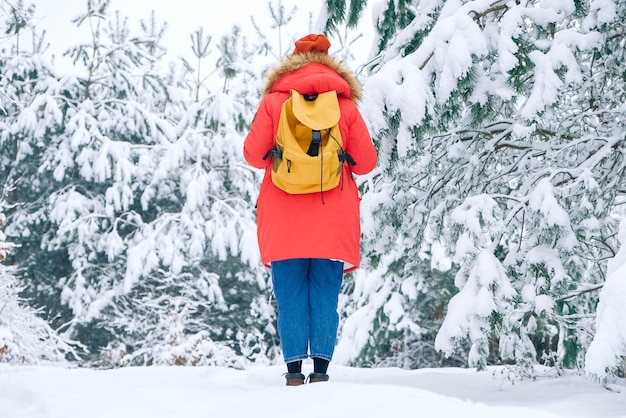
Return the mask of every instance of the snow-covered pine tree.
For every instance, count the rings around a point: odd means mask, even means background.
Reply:
[[[21,289],[15,267],[5,265],[5,261],[15,247],[13,243],[7,241],[4,233],[6,201],[10,187],[5,184],[0,197],[0,363],[19,364],[50,364],[63,365],[67,363],[66,356],[73,355],[74,351],[72,347],[53,330],[46,321],[38,316],[38,312],[29,306],[19,295]]]
[[[230,134],[244,117],[231,121],[233,102],[226,101],[203,109],[199,103],[192,106],[179,86],[170,86],[158,72],[162,52],[155,23],[144,25],[144,35],[131,36],[124,19],[108,12],[108,1],[87,1],[87,10],[75,22],[89,27],[92,39],[70,50],[77,72],[55,79],[38,58],[27,66],[13,57],[3,60],[6,90],[13,101],[6,105],[2,146],[7,176],[19,179],[13,195],[10,233],[21,246],[15,251],[16,264],[24,270],[27,295],[32,296],[37,306],[45,306],[57,326],[64,323],[68,334],[79,340],[90,354],[89,360],[123,364],[133,363],[204,364],[211,361],[231,364],[243,355],[263,357],[267,351],[257,343],[265,338],[247,328],[263,329],[267,323],[263,299],[255,299],[265,281],[241,267],[255,258],[254,246],[248,245],[253,208],[251,194],[241,194],[239,188],[253,189],[252,173],[244,168],[236,151],[242,139]],[[228,328],[214,319],[228,309],[237,310]],[[218,122],[211,130],[201,124],[214,117],[228,125],[224,130]],[[232,341],[238,352],[212,341],[212,337]],[[243,278],[251,290],[239,292],[237,280]],[[99,358],[99,351],[107,345],[106,358]],[[214,132],[219,141],[209,142]]]
[[[152,30],[143,37],[131,37],[124,19],[108,14],[108,2],[89,2],[87,12],[77,18],[78,25],[89,23],[93,40],[70,51],[79,75],[70,74],[56,80],[45,70],[34,71],[15,58],[9,62],[3,60],[6,75],[16,74],[4,79],[13,102],[6,106],[7,126],[2,145],[7,149],[7,175],[20,180],[12,197],[16,210],[12,212],[11,234],[24,244],[16,251],[17,264],[23,268],[27,295],[32,296],[38,306],[45,306],[57,324],[69,324],[68,334],[75,336],[98,362],[98,351],[112,340],[138,353],[125,361],[180,362],[183,354],[209,358],[208,329],[214,330],[212,312],[236,307],[222,303],[216,266],[201,257],[202,249],[212,245],[220,251],[232,244],[233,236],[224,237],[219,227],[214,231],[211,224],[221,225],[219,216],[229,209],[238,214],[238,208],[227,200],[216,202],[213,213],[184,213],[185,206],[204,208],[203,196],[190,172],[204,165],[195,149],[182,147],[187,141],[184,123],[180,127],[167,117],[198,116],[188,112],[183,92],[166,84],[156,72],[155,60],[161,56]],[[192,167],[159,184],[157,177],[169,165],[191,161]],[[229,330],[220,329],[220,334],[237,333],[248,351],[258,350],[250,340],[253,334],[233,327]],[[135,330],[155,323],[151,339]],[[163,347],[182,353],[174,359],[164,354]],[[179,329],[184,333],[182,340],[167,339]],[[245,233],[245,229],[229,225],[230,232]],[[253,309],[241,302],[239,308],[243,313]],[[237,261],[224,270],[239,271]],[[155,315],[152,307],[159,304],[162,316]],[[206,136],[198,134],[197,143],[206,142]],[[234,254],[245,246],[237,244]],[[245,256],[254,258],[253,250]],[[237,356],[224,349],[231,358]],[[199,215],[207,215],[207,223]]]
[[[221,59],[216,60],[222,81],[214,84],[199,71],[209,53],[209,38],[203,38],[203,30],[198,30],[192,37],[198,68],[185,61],[187,94],[180,94],[193,99],[184,103],[185,110],[177,126],[176,140],[153,146],[139,161],[146,185],[141,196],[142,212],[158,214],[153,219],[140,225],[127,245],[129,258],[124,281],[132,282],[127,293],[118,297],[111,306],[110,320],[104,326],[118,337],[106,350],[108,359],[126,364],[148,363],[153,364],[216,365],[243,367],[246,360],[265,361],[275,354],[274,332],[267,325],[273,320],[265,293],[268,275],[258,261],[254,205],[256,174],[244,164],[242,154],[244,121],[251,118],[247,97],[251,96],[247,70],[250,54],[238,29],[221,39]],[[141,307],[136,306],[136,300],[143,300]],[[223,90],[235,79],[229,90]]]
[[[90,326],[80,328],[98,315],[105,294],[109,299],[114,290],[117,272],[123,271],[124,261],[115,257],[120,248],[115,246],[120,235],[132,232],[133,216],[133,165],[149,143],[159,140],[174,131],[163,118],[151,115],[151,106],[157,103],[162,112],[162,103],[151,99],[149,92],[162,87],[150,73],[139,71],[154,61],[140,38],[131,39],[122,19],[106,21],[108,2],[89,2],[87,12],[77,18],[77,24],[83,24],[91,18],[92,41],[71,51],[76,67],[76,74],[67,74],[57,79],[42,70],[25,72],[32,78],[39,76],[30,84],[36,88],[20,110],[15,123],[11,123],[15,138],[22,138],[10,168],[13,177],[17,178],[10,234],[20,245],[16,253],[17,263],[25,273],[26,292],[38,306],[45,306],[57,325],[70,325],[69,331],[89,349],[103,343],[102,333]],[[28,156],[27,165],[21,155]],[[15,76],[10,84],[17,85]]]
[[[47,204],[46,199],[54,185],[54,178],[40,174],[41,157],[47,152],[50,137],[60,130],[62,112],[58,104],[48,93],[58,86],[51,64],[43,55],[45,38],[34,26],[31,19],[34,10],[24,8],[20,1],[16,7],[3,2],[8,19],[1,22],[3,32],[12,33],[5,41],[0,58],[0,175],[11,186],[6,196],[7,202],[6,213],[8,220],[5,232],[11,241],[17,244],[11,256],[11,263],[20,273],[21,295],[36,307],[47,307],[39,313],[47,319],[61,314],[60,291],[49,279],[51,270],[57,272],[56,277],[62,277],[69,269],[69,263],[57,254],[49,254],[44,258],[41,246],[42,235],[49,226],[47,214],[42,217],[41,208]],[[30,48],[25,40],[27,31],[31,33],[33,41]],[[57,329],[67,318],[53,324]],[[12,42],[18,35],[21,42]]]
[[[455,280],[461,291],[450,304],[445,324],[439,333],[437,347],[449,355],[455,350],[470,347],[470,364],[480,366],[490,361],[508,361],[523,365],[540,363],[579,368],[589,339],[598,292],[604,280],[605,258],[613,253],[616,224],[611,215],[618,194],[624,189],[624,81],[618,66],[624,62],[624,37],[619,28],[624,19],[624,5],[619,2],[530,1],[524,2],[445,1],[408,1],[402,10],[393,2],[380,2],[378,8],[378,53],[370,68],[372,75],[366,86],[367,95],[366,114],[376,138],[382,165],[369,182],[363,208],[384,226],[367,232],[366,251],[376,263],[381,250],[387,255],[383,267],[394,273],[400,263],[402,279],[422,275],[415,262],[435,243],[443,246],[459,270]],[[498,272],[498,284],[488,279],[488,272]],[[482,331],[475,333],[474,322]]]

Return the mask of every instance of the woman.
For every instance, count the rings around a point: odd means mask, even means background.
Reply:
[[[329,380],[327,372],[334,350],[338,326],[337,304],[344,273],[357,269],[360,262],[360,200],[353,174],[361,175],[370,172],[376,165],[376,153],[366,125],[355,103],[361,98],[361,86],[355,75],[342,63],[328,55],[330,41],[322,34],[310,34],[295,42],[295,50],[269,73],[261,102],[244,143],[244,157],[251,166],[266,169],[260,189],[257,205],[258,238],[262,262],[272,270],[272,281],[278,309],[278,331],[287,368],[286,378],[288,387],[305,383],[305,377],[302,373],[302,361],[310,356],[313,360],[314,370],[308,377],[309,382],[320,382]],[[303,95],[313,95],[333,91],[337,93],[341,115],[339,126],[344,149],[356,164],[343,163],[341,185],[322,193],[296,194],[286,193],[273,184],[271,176],[272,166],[271,158],[264,158],[274,146],[281,108],[292,89]]]

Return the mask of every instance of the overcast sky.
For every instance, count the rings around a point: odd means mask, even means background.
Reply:
[[[202,25],[206,33],[214,35],[214,41],[236,24],[246,31],[251,32],[250,16],[254,16],[256,22],[267,27],[267,36],[276,33],[276,42],[278,42],[277,30],[270,28],[269,0],[111,0],[110,11],[119,10],[123,15],[128,17],[131,25],[138,25],[141,19],[149,20],[152,9],[156,12],[156,17],[159,22],[167,21],[168,25],[164,41],[170,55],[178,56],[187,54],[190,49],[190,34]],[[77,39],[84,35],[71,23],[71,19],[86,8],[87,0],[25,0],[36,5],[36,20],[38,28],[45,28],[47,33],[46,38],[55,54],[59,54],[72,45],[77,44]],[[290,10],[297,5],[297,13],[289,29],[296,32],[300,25],[302,35],[307,34],[311,20],[316,23],[323,0],[283,0],[286,9]],[[292,48],[291,39],[286,39],[282,48]],[[0,2],[12,4],[19,0],[0,0]],[[271,0],[275,6],[279,0]]]

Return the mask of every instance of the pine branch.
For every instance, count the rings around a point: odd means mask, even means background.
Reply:
[[[419,66],[419,69],[421,72],[432,58],[434,55],[434,51],[430,53],[430,54],[423,63]]]
[[[497,12],[501,10],[507,10],[510,8],[506,4],[502,4],[498,5],[499,2],[492,3],[491,7],[480,13],[472,10],[467,13],[472,17],[472,19],[478,23],[480,19],[492,13]],[[419,67],[420,71],[424,69],[429,62],[434,56],[434,51],[432,51],[423,63]]]
[[[510,8],[505,4],[500,4],[498,5],[499,2],[496,2],[492,3],[491,7],[480,13],[473,10],[467,14],[472,15],[473,21],[474,19],[477,23],[481,18],[485,17],[490,14],[493,13],[497,12],[501,10],[507,10]]]
[[[578,297],[585,294],[594,292],[599,290],[603,288],[604,284],[605,283],[600,283],[602,284],[595,285],[591,287],[581,290],[575,291],[567,295],[557,299],[555,299],[555,302],[560,302],[574,298]]]

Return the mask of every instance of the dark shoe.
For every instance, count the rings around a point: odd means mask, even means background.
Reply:
[[[305,376],[301,373],[287,373],[284,375],[286,379],[286,386],[296,386],[303,385],[305,380]]]
[[[327,382],[329,379],[329,375],[324,373],[310,373],[308,377],[308,382],[310,383],[323,382]]]

